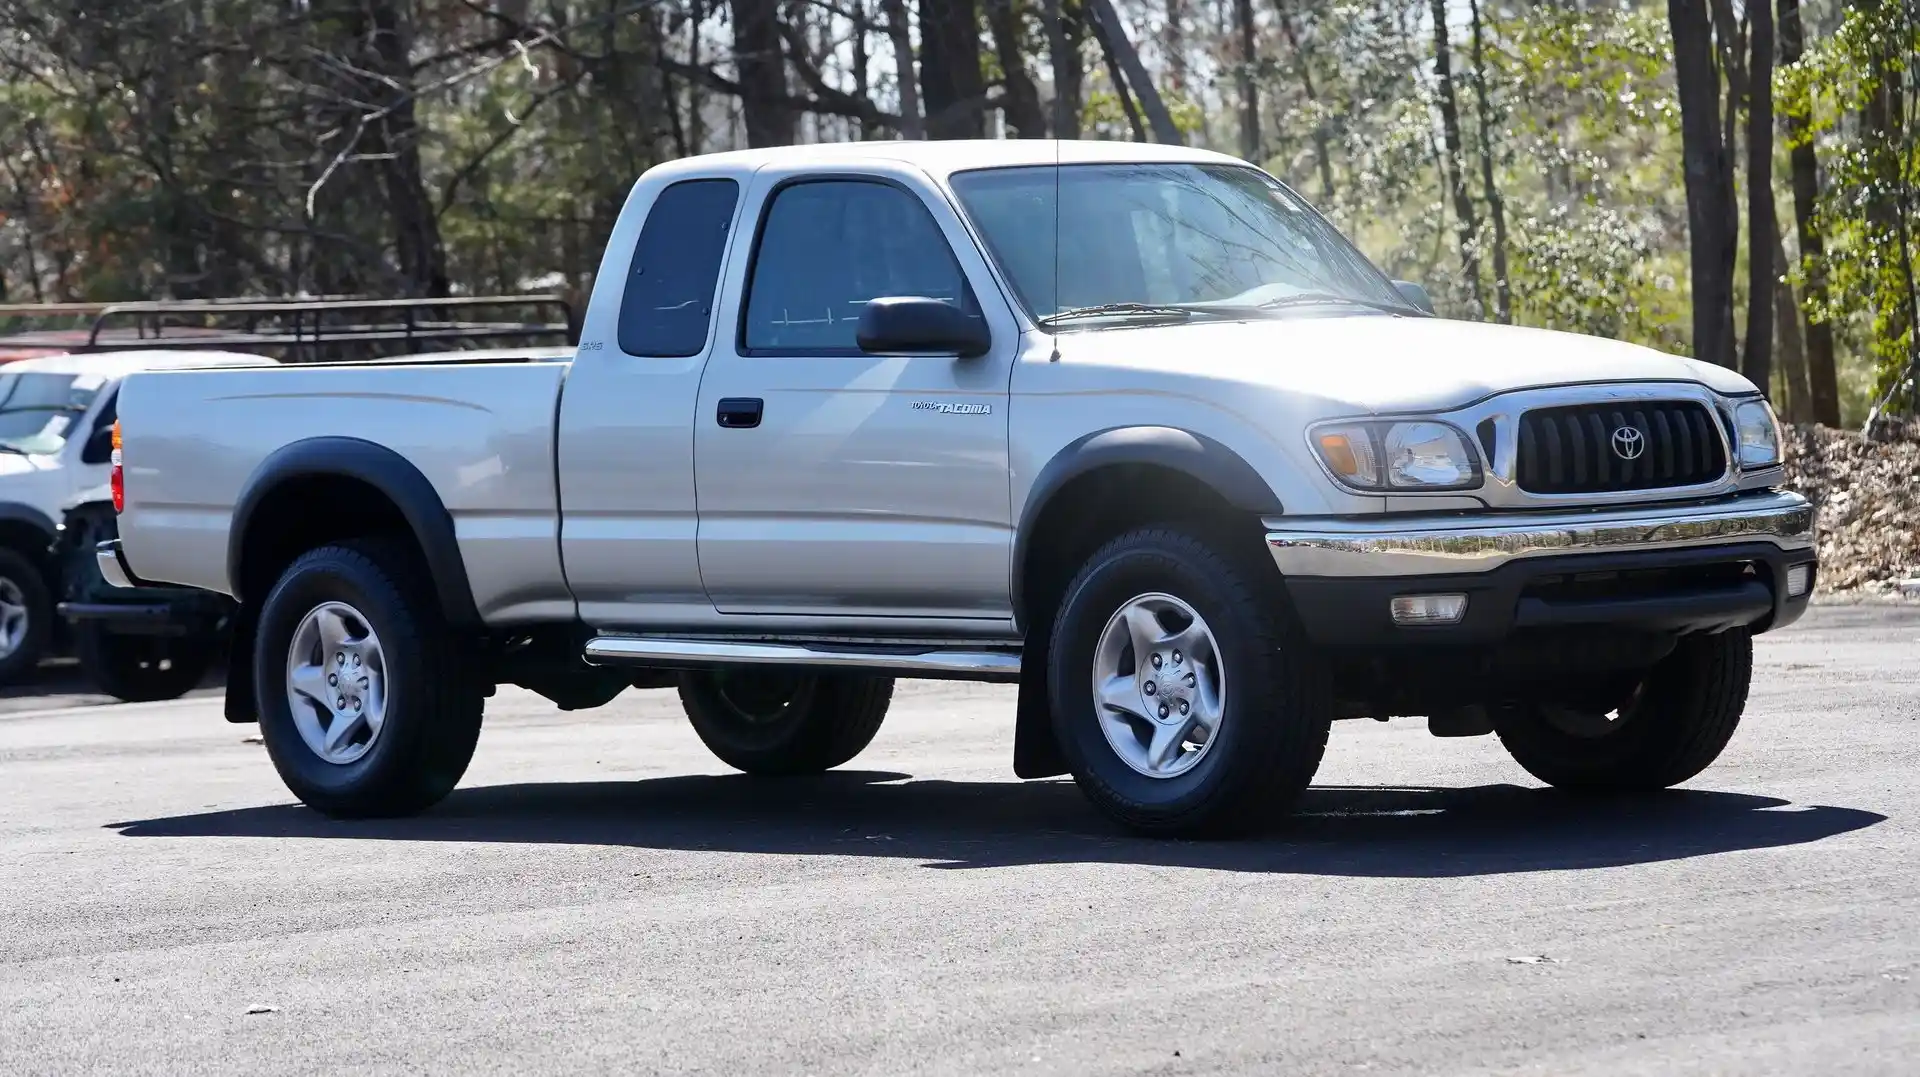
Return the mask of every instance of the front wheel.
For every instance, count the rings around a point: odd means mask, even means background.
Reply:
[[[822,772],[854,759],[874,738],[890,705],[894,683],[891,678],[850,674],[803,674],[769,670],[719,670],[684,674],[679,681],[679,697],[697,735],[715,756],[733,768],[752,774],[786,775]]]
[[[1715,635],[1686,637],[1636,685],[1614,710],[1537,703],[1506,705],[1493,711],[1497,734],[1514,759],[1533,776],[1554,787],[1595,791],[1653,790],[1680,784],[1705,770],[1728,744],[1742,716],[1751,680],[1752,640],[1747,630],[1737,629]]]
[[[1152,527],[1123,535],[1096,552],[1069,587],[1052,632],[1049,681],[1055,731],[1074,778],[1096,807],[1123,825],[1151,835],[1192,836],[1259,828],[1287,809],[1307,787],[1324,753],[1332,721],[1325,673],[1278,616],[1271,591],[1202,539],[1180,531]]]
[[[266,748],[288,789],[314,809],[338,817],[396,816],[422,811],[451,793],[472,757],[480,727],[484,700],[468,644],[447,626],[414,552],[395,542],[357,541],[317,548],[300,556],[287,568],[262,605],[254,657],[256,707]]]
[[[104,693],[126,702],[149,702],[176,699],[199,685],[216,659],[220,647],[215,639],[203,636],[169,636],[116,633],[99,624],[84,624],[76,630],[75,651],[84,676]]]
[[[50,641],[53,629],[53,601],[40,568],[30,559],[16,550],[0,546],[0,685],[15,683],[33,674]]]

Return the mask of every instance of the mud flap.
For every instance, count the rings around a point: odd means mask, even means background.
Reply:
[[[1049,655],[1046,643],[1030,643],[1023,652],[1018,691],[1013,768],[1017,777],[1024,779],[1044,778],[1069,773],[1053,728],[1048,681]]]
[[[258,606],[252,603],[242,603],[232,616],[225,686],[224,714],[228,722],[238,724],[253,724],[258,722],[258,708],[255,691],[254,660],[258,627]]]

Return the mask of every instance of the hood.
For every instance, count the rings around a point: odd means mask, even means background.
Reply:
[[[0,452],[0,482],[9,477],[50,470],[59,467],[58,457],[27,455],[11,452]]]
[[[1063,362],[1081,362],[1249,384],[1319,397],[1361,414],[1448,410],[1500,392],[1556,385],[1630,381],[1688,381],[1731,394],[1756,392],[1751,383],[1731,370],[1610,339],[1504,325],[1433,318],[1305,315],[1239,322],[1203,322],[1144,327],[1121,327],[1064,333],[1056,337]]]

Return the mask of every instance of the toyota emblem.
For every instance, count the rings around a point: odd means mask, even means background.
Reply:
[[[1632,426],[1622,426],[1614,431],[1611,437],[1613,452],[1622,459],[1629,461],[1637,459],[1643,454],[1645,447],[1645,439],[1641,431]]]

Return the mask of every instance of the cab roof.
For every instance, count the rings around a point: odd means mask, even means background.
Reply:
[[[649,173],[664,176],[751,172],[770,165],[844,164],[862,160],[898,162],[913,165],[940,179],[958,172],[988,168],[1103,163],[1175,163],[1247,165],[1242,159],[1211,151],[1152,143],[1070,140],[1006,139],[998,140],[877,141],[797,145],[722,152],[678,159],[655,167]]]

